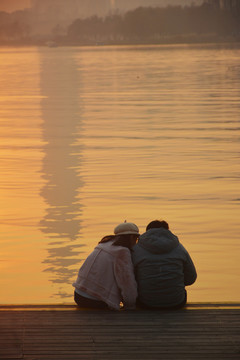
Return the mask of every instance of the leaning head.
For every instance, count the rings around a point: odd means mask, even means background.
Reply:
[[[115,235],[134,235],[139,236],[139,231],[138,227],[134,223],[128,222],[124,222],[115,227],[114,232]]]
[[[155,220],[153,221],[152,221],[147,225],[146,230],[147,232],[149,229],[158,228],[164,228],[168,230],[169,228],[169,226],[167,222],[163,220]]]
[[[124,222],[115,227],[114,232],[116,239],[116,240],[113,245],[119,245],[128,247],[130,249],[135,245],[138,238],[140,236],[138,226],[133,223],[128,222]]]

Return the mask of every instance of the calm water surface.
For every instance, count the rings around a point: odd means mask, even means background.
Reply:
[[[189,301],[240,301],[239,278],[240,269],[239,254],[240,224],[239,220],[240,198],[239,190],[240,166],[240,50],[221,47],[173,46],[135,47],[37,48],[0,48],[0,197],[1,201],[0,264],[0,303],[53,303],[72,302],[72,283],[82,262],[102,236],[111,234],[115,225],[126,219],[137,223],[142,233],[149,221],[158,218],[168,220],[171,229],[189,251],[196,265],[199,275],[196,284],[189,288]]]

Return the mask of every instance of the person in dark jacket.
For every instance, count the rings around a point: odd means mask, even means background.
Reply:
[[[149,223],[144,234],[141,235],[138,242],[134,247],[132,256],[135,269],[135,274],[138,285],[138,305],[150,308],[181,308],[186,304],[187,298],[185,287],[192,284],[196,281],[197,275],[195,267],[191,258],[187,251],[179,241],[177,236],[170,232],[168,222],[156,220]]]

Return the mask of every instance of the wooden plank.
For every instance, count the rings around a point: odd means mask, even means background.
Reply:
[[[123,360],[130,359],[136,359],[140,360],[145,359],[151,360],[155,359],[159,360],[160,359],[171,359],[178,360],[187,358],[191,360],[200,359],[210,360],[211,359],[221,359],[226,360],[233,359],[237,360],[240,358],[233,354],[226,355],[228,354],[199,354],[195,353],[190,356],[186,353],[182,353],[169,354],[165,353],[161,354],[157,353],[150,353],[146,352],[141,354],[133,352],[131,353],[121,352],[115,353],[117,352],[110,352],[104,351],[106,352],[86,352],[71,354],[63,354],[59,355],[47,354],[26,354],[23,359],[48,359],[46,360],[55,359],[64,359],[69,360],[70,358],[78,360],[81,359],[97,359],[101,360],[106,359],[125,359]]]
[[[0,359],[31,359],[44,360],[115,359],[133,360],[150,359],[175,359],[179,360],[208,359],[240,359],[240,307],[225,305],[224,309],[217,306],[208,306],[193,308],[175,311],[151,311],[141,310],[125,312],[120,312],[88,310],[76,311],[75,307],[68,308],[59,306],[46,309],[46,307],[20,307],[12,309],[6,308],[0,312]]]

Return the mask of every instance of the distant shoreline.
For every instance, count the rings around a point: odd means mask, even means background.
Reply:
[[[121,41],[95,41],[91,40],[87,41],[70,41],[67,39],[57,39],[51,40],[47,39],[43,39],[36,41],[32,39],[28,39],[27,41],[13,41],[9,42],[5,41],[0,42],[0,47],[16,47],[39,46],[45,46],[54,48],[59,47],[98,46],[98,47],[105,46],[141,46],[170,45],[219,45],[240,46],[240,36],[236,37],[231,37],[205,36],[201,37],[187,36],[168,36],[164,37],[166,38],[149,41],[149,40],[132,39]],[[50,42],[54,44],[51,45],[47,44]]]

